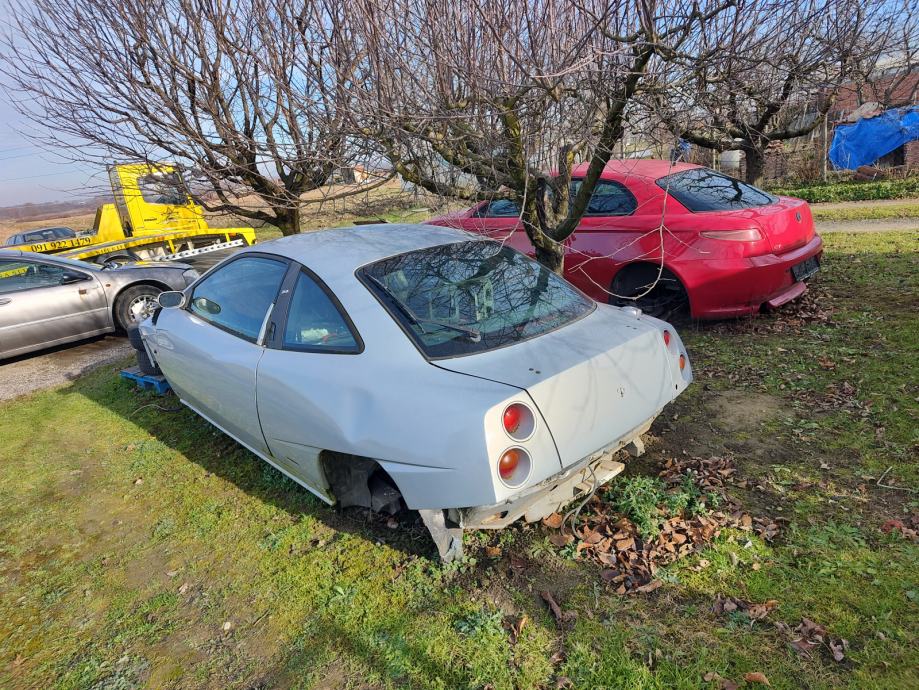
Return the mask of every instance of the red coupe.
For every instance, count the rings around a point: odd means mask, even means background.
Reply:
[[[818,272],[823,240],[816,233],[808,204],[800,199],[774,196],[751,185],[698,165],[657,160],[612,160],[605,169],[577,231],[566,241],[565,277],[594,299],[620,304],[635,304],[652,315],[666,316],[687,304],[693,318],[712,319],[742,316],[787,303],[806,291],[806,281]],[[511,201],[498,200],[479,204],[467,210],[433,219],[427,222],[484,233],[532,255],[532,248],[518,219],[519,207]],[[588,167],[583,165],[574,169],[572,188],[576,189]]]

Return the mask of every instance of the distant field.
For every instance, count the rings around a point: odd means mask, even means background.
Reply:
[[[342,192],[338,187],[329,188],[304,195],[304,199],[310,201],[304,208],[302,215],[302,229],[309,230],[340,226],[378,218],[390,222],[417,222],[432,216],[444,209],[443,201],[431,195],[403,192],[400,183],[392,182],[370,192],[334,201],[321,201],[323,196],[331,196]],[[79,230],[92,229],[95,213],[66,214],[49,217],[37,210],[36,214],[40,218],[21,221],[0,219],[0,244],[4,243],[8,237],[23,230],[51,226],[64,226]],[[259,238],[265,240],[280,236],[280,232],[273,225],[263,225],[246,218],[229,214],[208,213],[207,217],[210,224],[215,227],[226,227],[253,226],[257,228]],[[257,200],[253,198],[244,198],[239,202],[257,208]]]

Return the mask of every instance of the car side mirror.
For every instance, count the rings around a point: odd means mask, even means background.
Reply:
[[[91,279],[91,276],[77,272],[65,272],[61,279],[61,285],[67,285],[85,281]]]
[[[179,308],[185,305],[185,296],[183,292],[177,291],[167,291],[160,293],[157,299],[159,305],[164,308]]]

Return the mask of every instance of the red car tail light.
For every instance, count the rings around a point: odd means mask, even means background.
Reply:
[[[681,354],[679,356],[679,368],[682,372],[685,368],[686,363],[686,359],[685,355]]]
[[[509,487],[514,488],[521,486],[529,476],[531,472],[531,460],[529,454],[521,448],[510,448],[503,453],[498,461],[498,473],[502,483]]]
[[[521,403],[511,403],[504,411],[502,417],[502,423],[507,434],[513,439],[519,441],[523,441],[527,439],[532,435],[535,428],[535,418],[534,414],[529,407]]]
[[[521,405],[515,404],[510,406],[504,411],[503,418],[504,427],[507,432],[512,435],[518,431],[523,414]]]
[[[665,345],[666,346],[670,346],[669,345],[671,341],[671,335],[669,331],[664,329],[663,334],[663,338]]]
[[[505,480],[511,479],[520,462],[520,451],[516,449],[510,449],[502,455],[499,461],[498,467],[501,478]]]
[[[732,241],[745,242],[754,242],[763,240],[763,236],[759,229],[755,228],[747,228],[749,229],[729,230],[722,230],[718,231],[714,230],[701,231],[700,236],[711,239]]]

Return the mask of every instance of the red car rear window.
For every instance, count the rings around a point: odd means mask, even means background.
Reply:
[[[754,186],[718,172],[705,168],[694,168],[657,179],[657,185],[666,190],[691,212],[736,210],[768,205],[776,202],[777,198]]]

